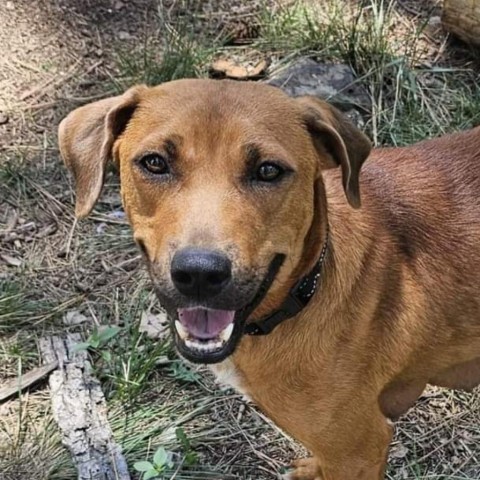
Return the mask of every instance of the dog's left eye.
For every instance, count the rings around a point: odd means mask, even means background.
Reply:
[[[153,174],[158,175],[164,175],[170,173],[170,169],[167,162],[165,158],[158,154],[148,154],[141,158],[139,162],[140,166],[144,169]]]
[[[262,163],[257,169],[255,176],[255,180],[262,182],[273,182],[280,179],[285,172],[285,169],[279,165],[271,162]]]

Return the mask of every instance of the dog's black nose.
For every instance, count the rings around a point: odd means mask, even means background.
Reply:
[[[231,269],[231,263],[228,257],[218,252],[205,249],[195,248],[185,248],[176,252],[172,260],[171,267],[171,277],[174,284],[180,293],[189,297],[193,297],[197,300],[212,297],[220,293],[229,282],[232,274]]]

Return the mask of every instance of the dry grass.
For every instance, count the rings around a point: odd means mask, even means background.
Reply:
[[[464,46],[452,44],[428,19],[436,14],[436,2],[423,2],[430,7],[411,14],[419,6],[414,2],[382,2],[365,2],[362,10],[355,1],[339,9],[332,0],[325,1],[320,12],[307,5],[266,4],[262,2],[134,0],[130,9],[118,1],[83,2],[72,0],[17,1],[13,10],[1,3],[0,17],[6,20],[0,39],[7,51],[0,61],[0,111],[9,116],[9,123],[0,126],[0,383],[40,364],[35,340],[49,333],[73,329],[88,335],[97,324],[120,325],[123,332],[108,344],[111,359],[92,354],[110,404],[110,418],[117,440],[122,444],[129,463],[149,458],[160,445],[175,453],[179,469],[171,478],[274,479],[281,466],[304,452],[237,395],[217,389],[208,373],[194,373],[177,361],[168,344],[151,340],[139,332],[138,324],[142,311],[155,311],[146,277],[121,211],[116,173],[108,174],[104,193],[90,220],[77,223],[73,217],[71,182],[59,161],[55,135],[57,122],[71,109],[141,80],[153,83],[183,76],[207,75],[209,59],[217,52],[239,58],[269,55],[274,70],[302,54],[351,64],[372,96],[373,108],[366,117],[367,128],[377,143],[402,144],[480,122],[480,95],[475,85],[479,74],[478,61]],[[431,388],[398,424],[390,462],[389,479],[478,479],[480,475],[480,392],[468,394]],[[52,420],[45,384],[0,406],[0,480],[68,480],[76,477]],[[199,459],[193,466],[184,465],[186,451],[174,432],[183,427]],[[64,318],[70,312],[82,313],[88,321],[78,325],[66,325]]]
[[[47,390],[29,394],[22,395],[19,399],[4,403],[0,408],[0,460],[1,471],[0,476],[1,480],[19,480],[25,478],[63,480],[69,478],[75,478],[75,473],[68,454],[62,447],[56,425],[50,411],[50,398]]]

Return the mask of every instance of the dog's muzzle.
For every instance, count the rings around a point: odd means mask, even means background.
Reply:
[[[245,324],[250,315],[261,302],[270,288],[285,258],[284,254],[277,254],[270,263],[269,267],[252,301],[241,308],[236,310],[206,308],[202,306],[171,309],[166,308],[172,324],[175,344],[180,354],[191,362],[206,364],[217,363],[223,360],[233,353],[245,331]]]
[[[169,299],[157,291],[158,297],[166,309],[171,321],[176,346],[180,354],[188,360],[197,363],[209,364],[220,362],[233,353],[243,335],[265,335],[270,333],[282,322],[295,316],[307,306],[317,290],[329,242],[329,232],[327,227],[326,238],[318,260],[310,272],[299,280],[289,291],[281,305],[274,311],[257,321],[249,320],[251,315],[267,294],[285,259],[285,255],[279,253],[274,256],[262,281],[254,294],[250,296],[251,300],[240,306],[232,296],[231,265],[229,260],[214,252],[208,251],[196,251],[177,262],[172,261],[172,279],[178,290],[186,294],[199,296],[204,300],[203,304],[213,308],[198,305],[203,303],[197,301],[181,307],[170,304]],[[230,301],[220,303],[217,294],[230,287]]]

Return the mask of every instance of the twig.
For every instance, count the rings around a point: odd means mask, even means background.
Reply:
[[[39,85],[25,92],[19,98],[22,102],[33,96],[37,94],[41,94],[42,96],[49,87],[61,83],[69,78],[73,76],[74,73],[80,62],[79,60],[73,65],[70,67],[67,74],[59,78],[55,76],[50,77]]]
[[[0,389],[0,402],[4,401],[21,391],[31,386],[46,376],[58,366],[58,362],[54,361],[50,363],[34,369],[18,378],[14,378],[5,384]]]

